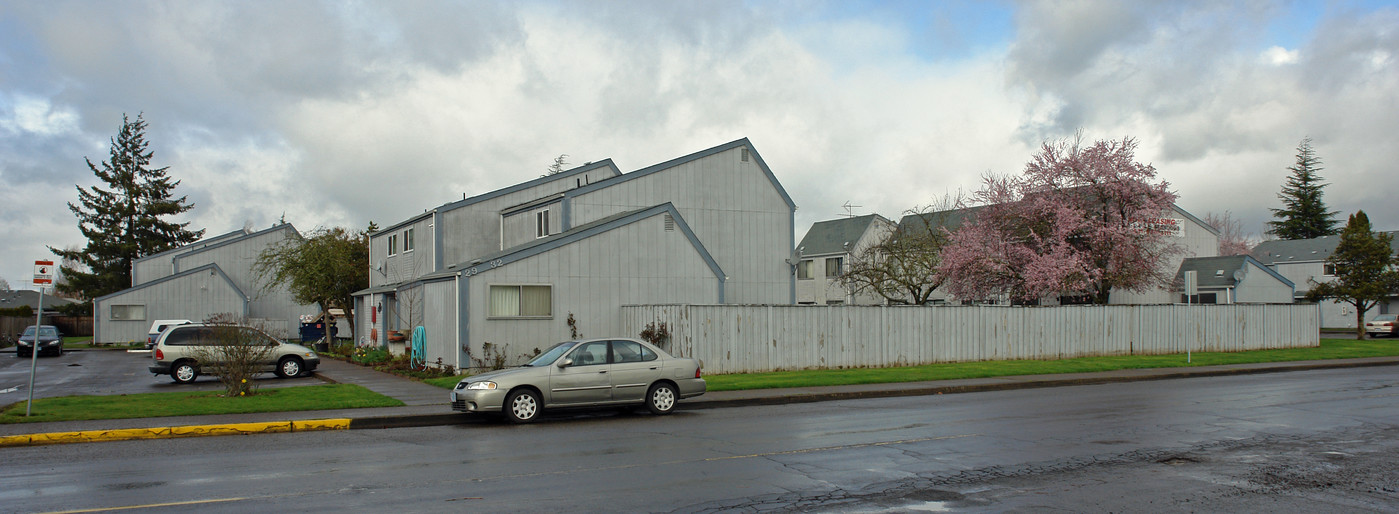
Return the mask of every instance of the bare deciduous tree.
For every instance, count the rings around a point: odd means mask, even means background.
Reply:
[[[1233,218],[1231,212],[1227,210],[1220,216],[1212,212],[1207,213],[1204,219],[1205,223],[1219,231],[1219,237],[1218,252],[1220,256],[1248,255],[1257,243],[1251,235],[1244,232],[1241,221]]]
[[[853,249],[847,271],[840,276],[840,283],[853,294],[866,294],[878,296],[893,304],[907,304],[920,305],[929,302],[933,293],[943,283],[938,274],[942,249],[947,243],[948,233],[945,226],[949,216],[955,216],[961,206],[961,194],[954,196],[949,194],[935,204],[919,207],[905,212],[908,223],[903,223],[878,242],[866,248]]]
[[[216,376],[224,387],[227,396],[232,397],[256,394],[257,385],[254,379],[269,360],[275,348],[272,341],[257,324],[246,320],[240,320],[229,314],[217,314],[204,321],[213,325],[210,339],[197,347],[193,353],[199,364],[201,372]]]

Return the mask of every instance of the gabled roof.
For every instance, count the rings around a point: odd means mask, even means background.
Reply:
[[[968,221],[974,219],[977,213],[986,206],[975,206],[965,208],[906,215],[899,221],[898,230],[905,233],[915,230],[922,232],[930,226],[934,228],[945,228],[949,231],[955,231]]]
[[[443,213],[472,205],[542,184],[571,177],[602,168],[610,168],[613,178],[622,174],[610,158],[596,161],[552,175],[547,175],[507,187],[460,200],[447,203],[398,223],[380,229],[370,236],[375,236],[395,230],[432,216],[435,213]]]
[[[573,228],[567,231],[451,266],[441,271],[426,274],[404,283],[384,285],[355,292],[355,296],[390,291],[407,284],[450,279],[467,272],[474,266],[478,267],[486,263],[494,263],[494,267],[504,266],[516,261],[533,256],[621,227],[662,214],[669,214],[678,228],[685,236],[721,284],[727,277],[717,263],[698,239],[673,204],[666,203],[657,206],[620,213]]]
[[[283,223],[260,231],[245,234],[241,236],[227,239],[222,239],[217,242],[196,248],[175,257],[178,259],[186,257],[238,243],[270,233],[285,230],[289,230],[298,237],[301,237],[299,232],[289,223]]]
[[[248,302],[248,297],[216,263],[210,263],[171,275],[137,285],[133,287],[94,299],[94,303],[101,302],[108,299],[151,287],[206,271],[212,272],[221,278],[229,287],[243,298],[245,303]]]
[[[906,231],[916,228],[921,229],[926,226],[914,225],[920,220],[925,224],[931,224],[935,227],[942,227],[954,232],[969,220],[973,220],[978,212],[986,207],[985,205],[920,214],[905,215],[899,222],[899,231]],[[1218,236],[1219,231],[1202,220],[1172,203],[1172,210]]]
[[[175,248],[136,259],[133,264],[143,261],[183,251],[188,251],[202,247],[247,235],[249,233],[241,228],[224,234],[203,239]]]
[[[1341,240],[1339,235],[1307,239],[1293,240],[1272,240],[1262,242],[1253,249],[1252,256],[1258,260],[1268,265],[1273,265],[1283,263],[1324,261],[1332,255]],[[1382,232],[1395,237],[1390,246],[1394,251],[1399,252],[1399,231]]]
[[[46,309],[62,305],[78,303],[72,300],[33,290],[0,290],[0,309],[8,309],[27,305],[32,309],[37,308],[41,293],[43,298],[43,305]]]
[[[635,179],[678,166],[713,155],[741,147],[747,147],[750,155],[788,207],[793,210],[797,207],[775,176],[749,140],[745,137],[737,140],[677,158],[624,174],[590,184],[567,192],[568,197],[584,194]]]
[[[878,220],[888,223],[893,223],[876,213],[868,215],[815,222],[798,245],[797,249],[800,254],[806,256],[846,253],[850,251],[854,246]]]
[[[1236,286],[1240,280],[1235,278],[1235,272],[1242,270],[1244,274],[1252,272],[1247,268],[1251,267],[1268,274],[1282,283],[1295,288],[1295,284],[1253,257],[1245,255],[1236,255],[1232,256],[1204,257],[1187,258],[1183,260],[1175,278],[1177,284],[1183,283],[1184,271],[1197,271],[1197,285],[1202,288],[1219,288]]]

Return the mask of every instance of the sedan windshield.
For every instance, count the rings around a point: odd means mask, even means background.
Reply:
[[[45,326],[40,329],[40,337],[57,337],[57,331],[55,327],[49,326]],[[35,327],[29,325],[23,332],[22,337],[29,336],[33,336],[35,332]]]
[[[566,342],[558,344],[523,366],[532,367],[547,366],[551,364],[576,344],[576,342]]]

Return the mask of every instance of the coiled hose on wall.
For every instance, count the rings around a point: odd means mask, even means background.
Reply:
[[[426,369],[426,354],[425,350],[426,334],[426,329],[422,326],[416,326],[411,333],[410,346],[410,367],[417,369]]]

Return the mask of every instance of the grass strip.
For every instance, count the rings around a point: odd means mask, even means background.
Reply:
[[[1254,363],[1377,357],[1399,355],[1399,344],[1393,341],[1322,339],[1319,347],[1233,352],[1193,352],[1189,364],[1184,354],[1087,357],[1056,360],[1017,360],[952,363],[890,368],[862,368],[827,370],[810,370],[739,374],[709,375],[705,377],[709,391],[717,391],[929,381],[1009,376],[1092,372],[1128,369],[1209,366]]]
[[[31,409],[31,416],[25,417],[25,401],[17,402],[0,411],[0,423],[15,423],[207,415],[403,406],[402,402],[353,384],[327,384],[259,390],[256,395],[241,397],[224,397],[222,391],[151,393],[102,396],[72,396],[36,399]]]
[[[1182,367],[1394,356],[1399,355],[1399,342],[1388,340],[1374,340],[1322,339],[1319,347],[1237,352],[1193,352],[1189,364],[1185,354],[1089,357],[1055,360],[1010,360],[936,364],[904,367],[782,371],[761,373],[706,375],[707,390],[717,391],[931,381],[1025,375],[1095,372],[1128,369]],[[428,384],[449,389],[467,375],[424,380]]]

